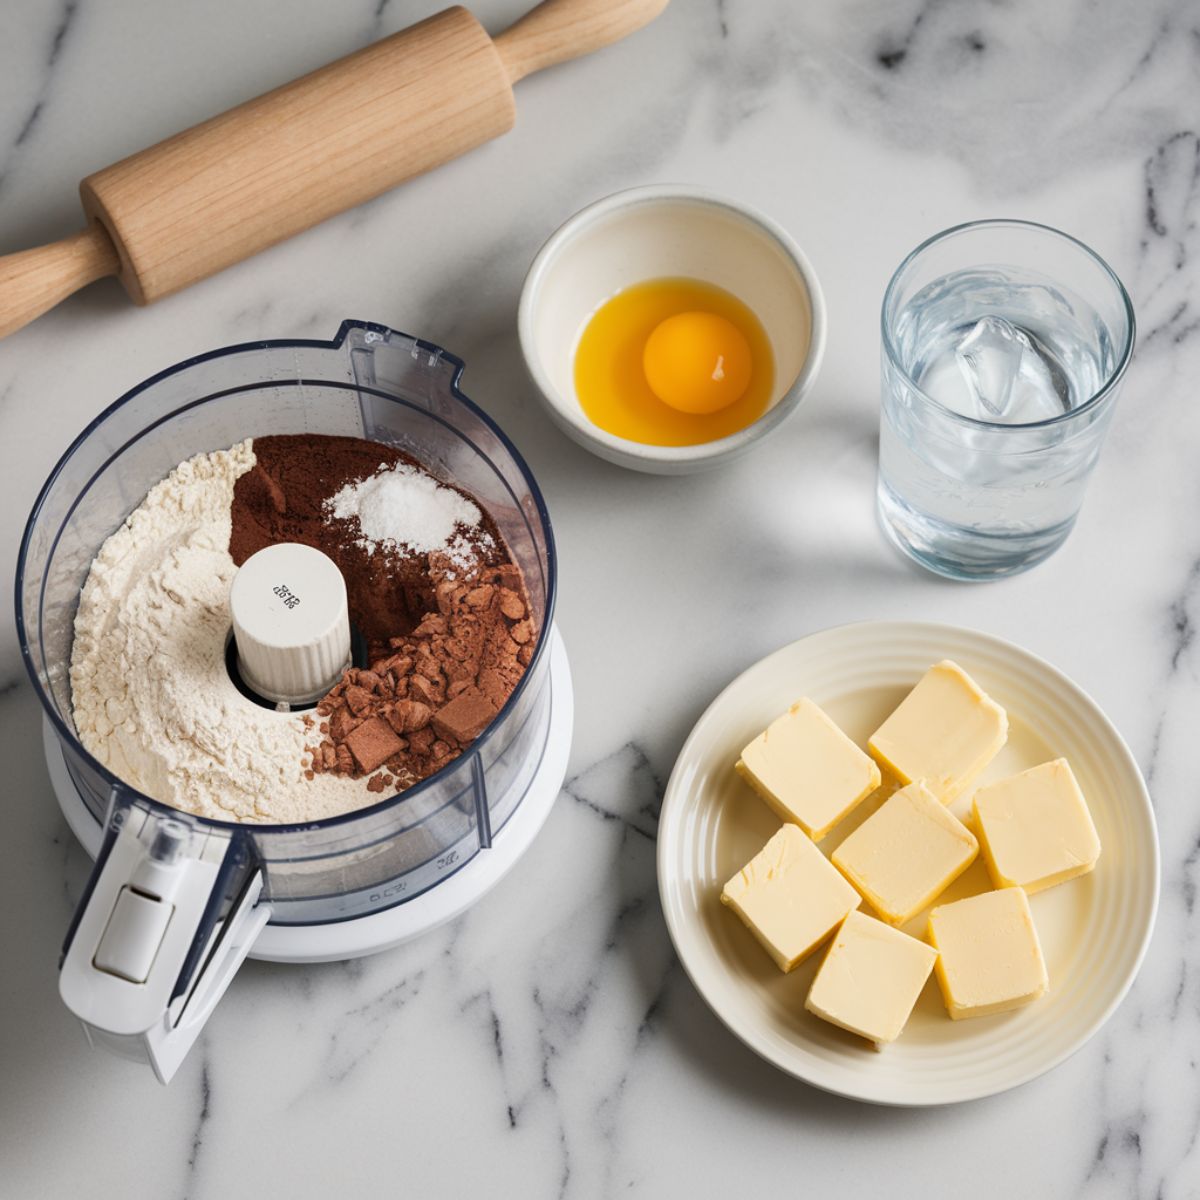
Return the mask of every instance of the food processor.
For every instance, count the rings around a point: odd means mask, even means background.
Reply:
[[[65,819],[96,863],[64,943],[59,990],[93,1042],[150,1065],[162,1083],[170,1080],[245,956],[281,962],[329,961],[373,953],[406,941],[453,917],[475,902],[517,862],[549,814],[565,774],[572,727],[573,696],[568,661],[555,625],[556,559],[549,515],[529,469],[506,435],[458,388],[464,363],[432,344],[377,324],[346,320],[333,340],[279,340],[232,346],[186,360],[135,387],[92,422],[57,464],[34,505],[21,545],[16,580],[16,614],[22,654],[45,712],[44,743],[50,777]],[[283,433],[343,435],[387,443],[416,457],[434,476],[469,491],[488,508],[523,575],[539,636],[525,674],[493,722],[457,759],[418,785],[349,814],[295,825],[239,824],[201,818],[164,805],[128,786],[88,754],[75,733],[69,677],[75,611],[91,562],[104,542],[155,485],[183,460],[254,437]]]

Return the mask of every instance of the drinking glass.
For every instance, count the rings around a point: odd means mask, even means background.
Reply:
[[[957,579],[984,580],[1015,574],[1041,562],[1061,545],[1073,526],[1112,415],[1121,380],[1133,352],[1136,319],[1128,294],[1113,270],[1085,244],[1051,227],[1016,220],[987,220],[942,231],[916,248],[893,275],[882,305],[882,398],[877,505],[884,532],[900,549],[929,570]]]

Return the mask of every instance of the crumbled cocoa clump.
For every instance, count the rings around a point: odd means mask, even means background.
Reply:
[[[518,621],[524,617],[526,609],[525,603],[517,592],[504,587],[501,591],[500,611],[511,620]]]
[[[425,704],[418,701],[403,699],[394,703],[387,711],[387,718],[395,731],[399,734],[408,734],[422,729],[429,724],[433,711]]]
[[[371,716],[360,723],[347,737],[344,744],[349,748],[359,773],[370,774],[402,750],[403,744],[388,722],[380,716]]]
[[[369,669],[351,668],[318,705],[320,741],[308,749],[314,770],[368,778],[367,787],[373,793],[410,786],[456,759],[498,714],[522,675],[532,649],[533,628],[519,571],[510,563],[476,569],[467,579],[448,579],[445,565],[428,556],[438,610],[423,615],[409,635],[390,637]]]
[[[334,711],[330,721],[321,723],[320,732],[329,734],[332,742],[339,743],[345,741],[350,734],[360,723],[362,718],[355,715],[346,704]]]
[[[433,727],[440,737],[454,740],[461,744],[468,743],[480,735],[497,713],[497,707],[476,688],[467,684],[466,689],[439,710],[432,718]]]

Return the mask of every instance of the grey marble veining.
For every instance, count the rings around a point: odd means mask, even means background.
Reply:
[[[150,309],[134,310],[114,283],[98,284],[0,346],[0,443],[6,451],[0,550],[10,569],[35,491],[73,435],[109,401],[149,374],[202,349],[257,337],[330,336],[344,316],[375,319],[443,344],[467,360],[465,386],[515,438],[545,489],[561,542],[561,611],[578,693],[572,771],[547,826],[519,868],[465,918],[419,941],[375,959],[300,968],[248,963],[168,1091],[133,1066],[88,1050],[56,996],[56,954],[88,867],[54,805],[38,748],[39,716],[8,617],[0,627],[0,756],[7,766],[0,941],[0,1196],[508,1196],[707,1196],[758,1189],[906,1197],[947,1195],[946,1179],[968,1180],[972,1196],[1184,1200],[1200,1195],[1200,808],[1193,761],[1200,715],[1200,295],[1200,10],[1178,2],[676,0],[659,23],[621,47],[519,85],[517,129],[501,141]],[[1163,892],[1157,933],[1134,990],[1096,1040],[1048,1076],[1011,1094],[941,1112],[884,1111],[825,1096],[781,1076],[731,1038],[695,993],[674,957],[657,902],[654,837],[662,788],[683,738],[708,701],[743,667],[790,640],[834,623],[876,617],[916,617],[967,624],[1014,639],[1061,666],[1095,696],[1124,734],[1151,782],[1163,846]],[[996,586],[958,587],[925,576],[890,552],[874,526],[878,304],[891,269],[925,235],[964,219],[1019,215],[1066,228],[1100,250],[1124,278],[1139,310],[1140,345],[1080,523],[1062,553],[1030,574]],[[515,341],[515,306],[526,265],[548,232],[584,203],[622,187],[661,180],[699,183],[761,207],[796,235],[822,277],[831,318],[827,360],[814,396],[766,447],[717,475],[674,480],[631,476],[590,457],[551,429],[532,398]],[[437,5],[409,0],[216,0],[204,5],[13,0],[0,21],[0,252],[67,234],[80,223],[75,185],[87,171],[426,15]],[[496,30],[521,11],[521,0],[479,0],[477,13]]]

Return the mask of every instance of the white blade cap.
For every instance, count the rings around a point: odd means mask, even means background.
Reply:
[[[280,543],[256,552],[240,567],[231,585],[230,604],[240,672],[246,685],[266,700],[302,705],[318,699],[335,684],[351,660],[351,639],[345,582],[340,571],[329,557],[317,549],[299,543]]]

